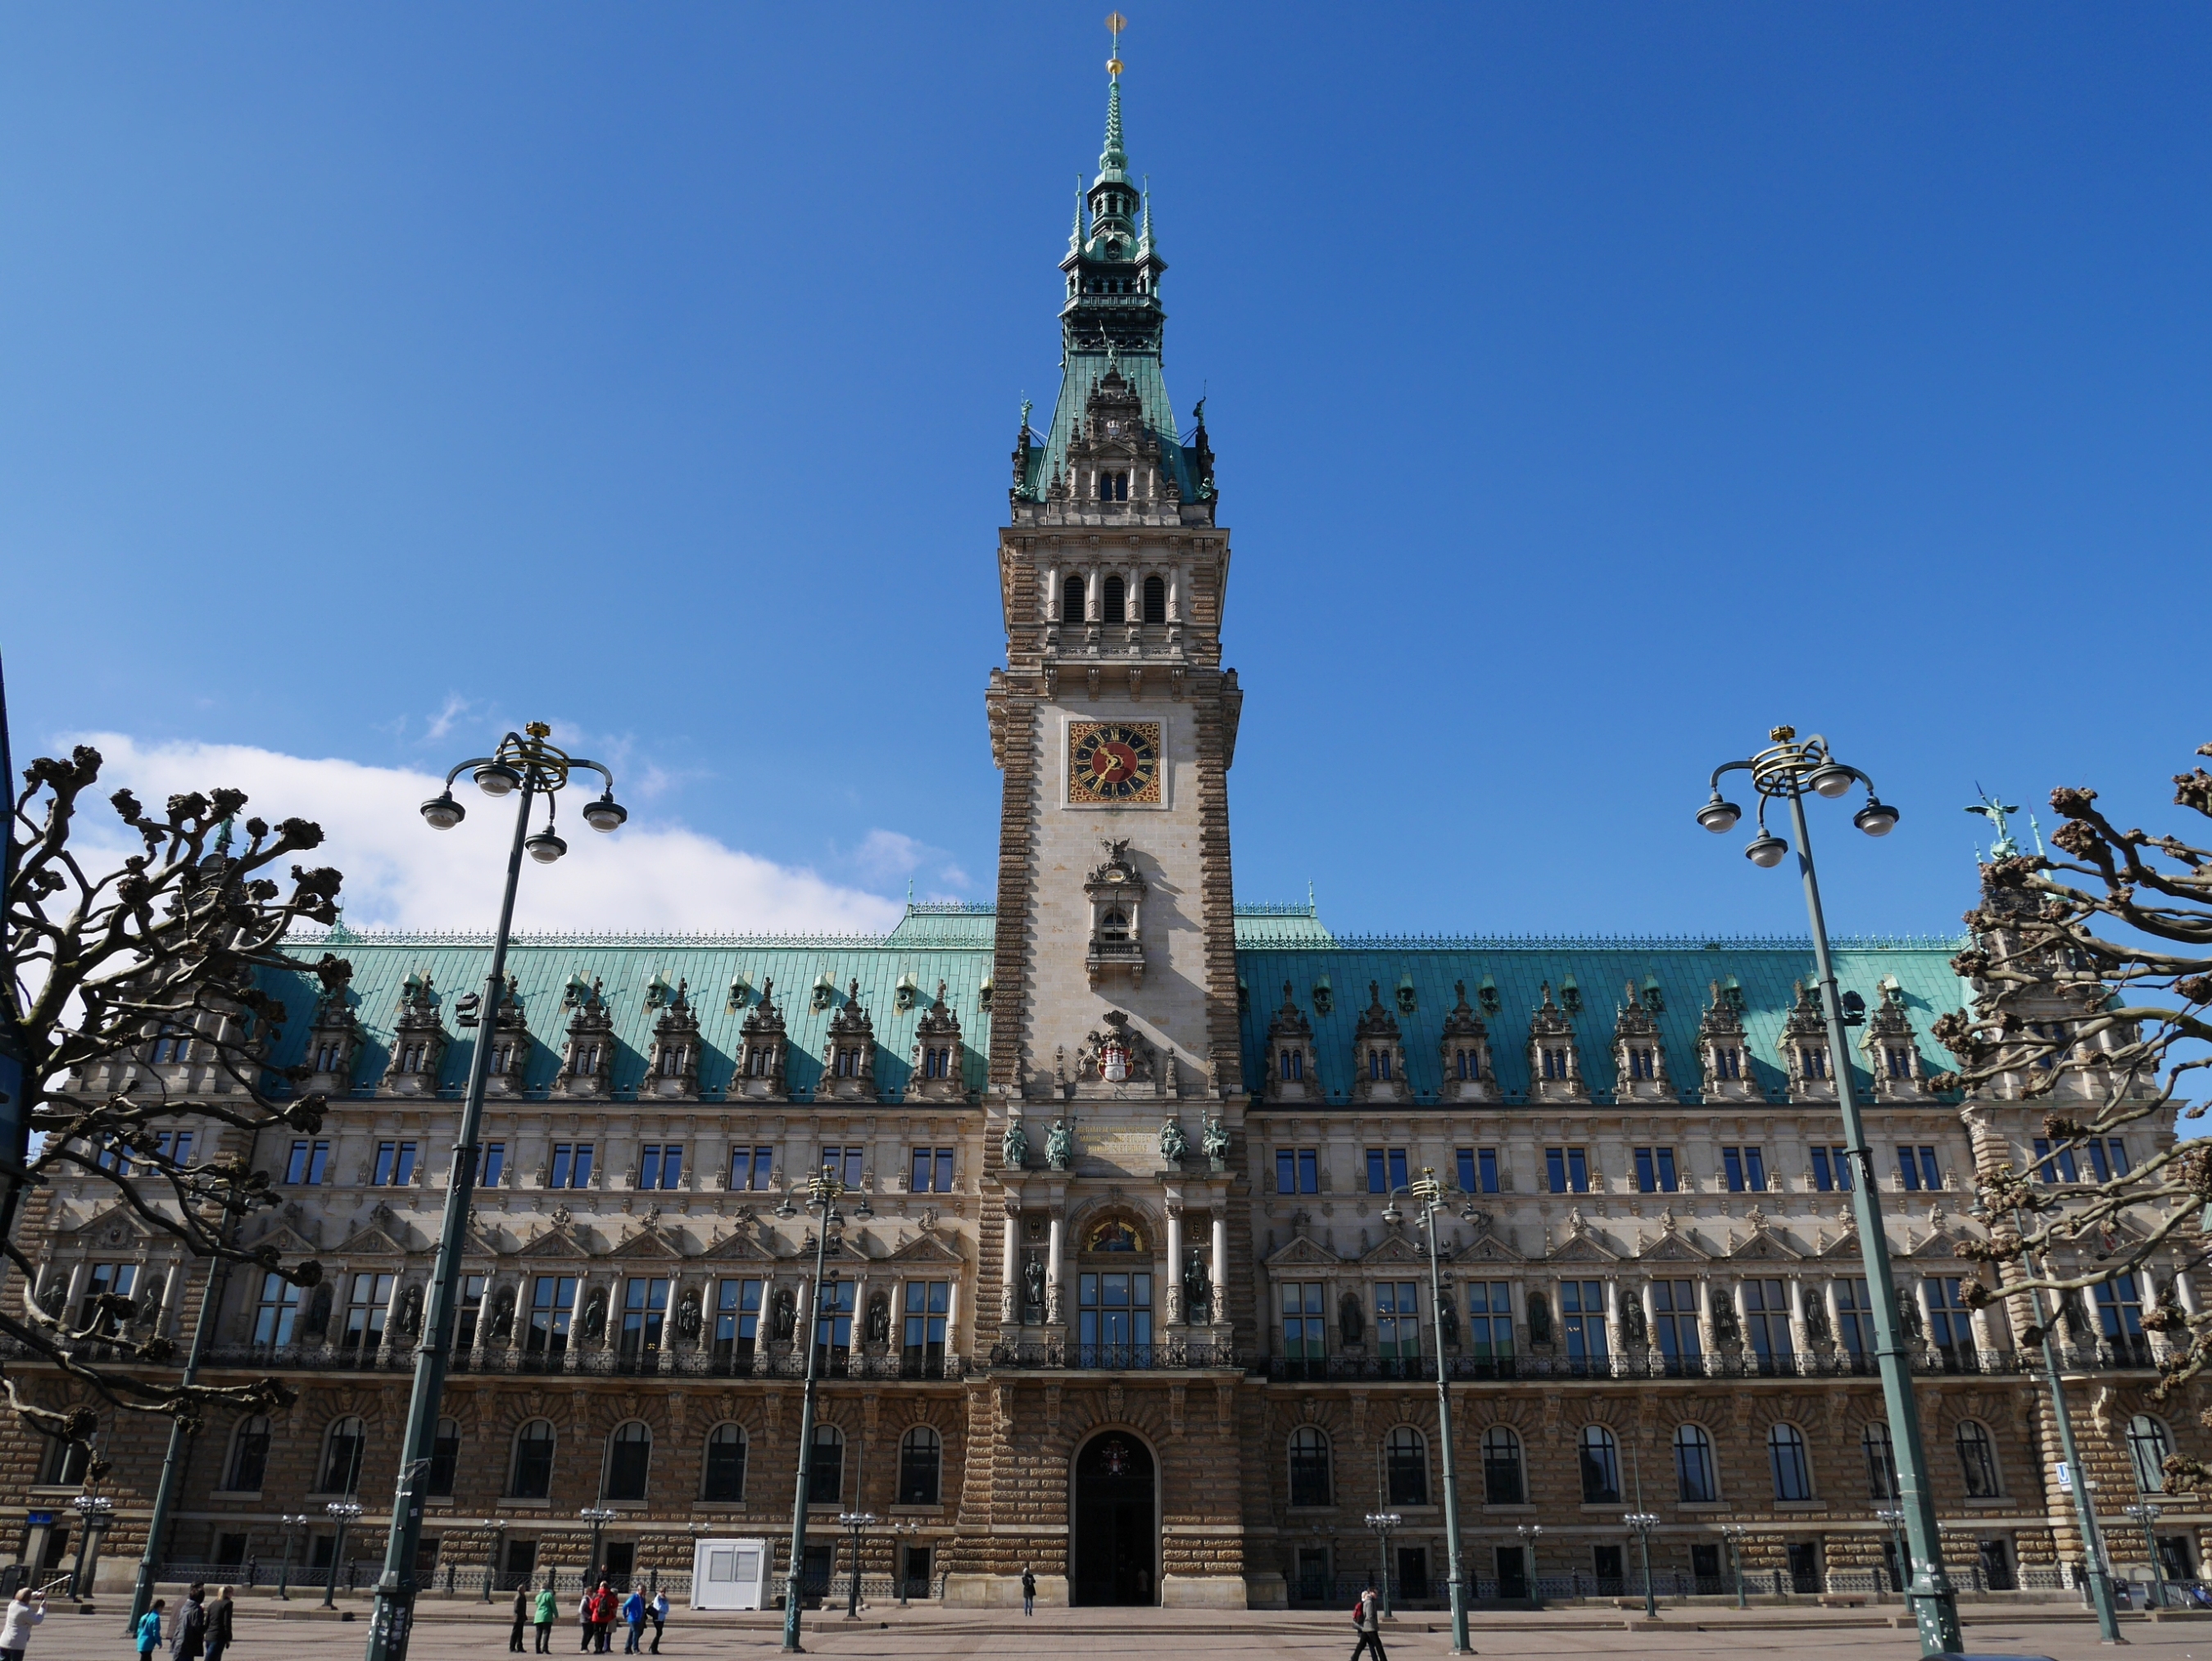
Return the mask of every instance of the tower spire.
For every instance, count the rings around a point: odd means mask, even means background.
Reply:
[[[1119,52],[1119,35],[1127,26],[1126,16],[1115,10],[1105,19],[1113,43],[1107,65],[1109,74],[1109,94],[1104,141],[1099,161],[1100,179],[1121,180],[1126,174],[1127,158],[1124,146],[1119,80],[1123,66]]]

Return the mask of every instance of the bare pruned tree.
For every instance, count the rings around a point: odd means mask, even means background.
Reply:
[[[172,797],[161,815],[149,813],[127,789],[107,798],[138,848],[104,873],[80,847],[80,817],[103,763],[96,749],[78,746],[68,759],[34,760],[12,801],[4,982],[23,1054],[28,1179],[34,1184],[65,1178],[102,1185],[148,1229],[173,1237],[202,1260],[253,1264],[311,1288],[322,1278],[316,1263],[280,1264],[273,1246],[238,1247],[237,1221],[276,1202],[266,1176],[234,1152],[194,1159],[185,1141],[157,1128],[187,1114],[249,1132],[280,1125],[310,1133],[321,1125],[325,1098],[289,1099],[289,1083],[306,1071],[273,1072],[268,1064],[286,1009],[256,981],[262,970],[299,968],[279,948],[295,920],[335,921],[338,871],[291,864],[288,894],[277,871],[324,840],[319,827],[301,819],[237,821],[246,796],[229,788]],[[0,1337],[12,1341],[11,1357],[52,1366],[115,1407],[197,1420],[212,1405],[252,1413],[289,1403],[291,1393],[274,1379],[230,1386],[185,1385],[173,1371],[173,1343],[153,1328],[138,1299],[100,1291],[77,1310],[28,1295],[36,1269],[10,1228],[0,1251],[26,1283],[20,1313],[0,1309]],[[18,1367],[0,1361],[0,1381],[15,1413],[36,1431],[91,1449],[97,1414],[86,1406],[62,1412],[32,1399]],[[329,991],[342,989],[350,967],[325,955],[317,969]]]
[[[2212,1059],[2212,850],[2178,836],[2114,826],[2089,788],[2060,787],[2049,798],[2063,823],[2052,840],[2056,853],[2022,854],[2004,834],[1984,871],[1982,903],[1965,918],[1976,940],[1953,964],[1976,988],[1973,1010],[1940,1016],[1932,1030],[1956,1058],[1955,1070],[1929,1081],[1936,1088],[2048,1104],[2033,1172],[2001,1164],[1978,1173],[1981,1201],[1992,1230],[1987,1256],[2000,1265],[2008,1294],[2034,1288],[2051,1293],[2078,1329],[2084,1292],[2179,1258],[2192,1265],[2203,1261],[2203,1208],[2212,1200],[2212,1140],[2185,1140],[2154,1153],[2147,1139],[2119,1140],[2129,1127],[2162,1129],[2171,1115],[2193,1119],[2206,1110],[2189,1092]],[[2154,1304],[2142,1325],[2166,1337],[2161,1397],[2199,1372],[2212,1355],[2212,1312],[2187,1312],[2170,1279],[2160,1286],[2152,1275]],[[2201,767],[2174,778],[2176,804],[2212,818],[2212,775]],[[2176,1476],[2194,1462],[2173,1460]]]

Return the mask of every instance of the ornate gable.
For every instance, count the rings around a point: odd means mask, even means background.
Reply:
[[[935,998],[917,1020],[912,1053],[912,1065],[905,1092],[907,1100],[964,1101],[967,1093],[964,1073],[963,1034],[959,1020],[945,1001],[946,982],[938,981]]]
[[[1761,1210],[1754,1205],[1746,1217],[1750,1230],[1741,1242],[1733,1244],[1727,1256],[1737,1260],[1778,1260],[1795,1262],[1805,1260],[1806,1254],[1775,1232]]]
[[[1645,1005],[1633,980],[1626,983],[1626,1003],[1618,1009],[1613,1046],[1616,1072],[1615,1097],[1618,1101],[1673,1102],[1680,1099],[1670,1079],[1664,1045],[1654,1012]]]
[[[1547,1256],[1549,1261],[1565,1263],[1618,1263],[1621,1257],[1589,1225],[1578,1209],[1571,1209],[1567,1215],[1565,1237],[1550,1249]]]
[[[1681,1229],[1670,1209],[1662,1212],[1659,1218],[1660,1232],[1656,1237],[1641,1244],[1635,1254],[1638,1260],[1650,1262],[1711,1262],[1713,1256]]]
[[[1370,1005],[1357,1019],[1353,1039],[1353,1074],[1352,1094],[1353,1100],[1364,1103],[1384,1103],[1413,1100],[1413,1094],[1405,1064],[1405,1055],[1397,1020],[1380,1002],[1378,982],[1370,981]]]
[[[878,1094],[875,1071],[877,1046],[871,1018],[859,999],[860,984],[856,978],[849,985],[845,1002],[835,1011],[829,1022],[825,1040],[823,1071],[813,1091],[817,1101],[874,1100]]]
[[[1540,1005],[1531,1015],[1528,1047],[1529,1077],[1528,1095],[1530,1101],[1586,1103],[1589,1099],[1580,1065],[1577,1043],[1571,1017],[1555,1003],[1550,982],[1542,983]]]
[[[379,1207],[379,1215],[350,1234],[334,1249],[331,1255],[347,1260],[364,1256],[377,1255],[405,1256],[410,1250],[381,1220],[390,1213]]]
[[[782,1012],[773,1002],[773,977],[764,978],[758,1002],[742,1022],[737,1067],[725,1094],[732,1099],[781,1100],[787,1095],[788,1046],[786,1023]]]
[[[639,1096],[668,1100],[687,1100],[697,1097],[701,1046],[699,1018],[688,997],[688,979],[680,978],[672,995],[667,997],[655,1025],[647,1076],[640,1086]]]
[[[612,1258],[631,1259],[679,1260],[685,1255],[670,1238],[663,1228],[654,1223],[649,1223],[646,1228],[625,1240],[607,1255]]]
[[[1356,1260],[1365,1264],[1426,1264],[1426,1252],[1397,1233],[1389,1232]]]
[[[1316,1073],[1311,1024],[1295,1001],[1291,982],[1285,980],[1284,1002],[1271,1021],[1267,1034],[1265,1094],[1269,1101],[1294,1101],[1321,1099],[1321,1088]]]
[[[1441,1100],[1449,1102],[1493,1102],[1503,1097],[1496,1079],[1485,1022],[1468,1003],[1465,981],[1455,982],[1456,1004],[1446,1014],[1440,1038]]]
[[[541,1233],[522,1247],[520,1256],[527,1258],[584,1259],[594,1255],[575,1237],[566,1218],[558,1218],[551,1228]]]
[[[1310,1267],[1319,1269],[1335,1265],[1341,1261],[1334,1253],[1304,1234],[1296,1233],[1291,1240],[1268,1255],[1263,1261],[1272,1269]]]

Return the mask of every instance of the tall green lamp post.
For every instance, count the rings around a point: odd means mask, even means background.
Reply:
[[[1807,791],[1832,800],[1863,785],[1868,797],[1852,823],[1869,836],[1886,836],[1899,821],[1898,810],[1878,799],[1868,774],[1834,759],[1819,734],[1800,743],[1792,726],[1772,728],[1768,749],[1713,771],[1709,801],[1697,812],[1698,821],[1711,833],[1725,834],[1739,823],[1742,810],[1720,795],[1720,779],[1733,772],[1747,772],[1759,797],[1758,834],[1744,850],[1748,859],[1763,869],[1778,865],[1790,845],[1765,825],[1769,803],[1786,803],[1796,836],[1841,1125],[1856,1175],[1851,1197],[1875,1331],[1879,1366],[1899,1478],[1899,1497],[1912,1563],[1910,1600],[1925,1655],[1956,1653],[1963,1648],[1954,1590],[1943,1567],[1934,1493],[1928,1471],[1871,1154],[1854,1092],[1841,1005],[1828,945],[1804,804]]]
[[[1656,1619],[1658,1616],[1650,1559],[1650,1536],[1661,1519],[1656,1513],[1638,1511],[1626,1513],[1622,1519],[1624,1525],[1633,1531],[1638,1536],[1647,1619]]]
[[[604,793],[584,807],[580,815],[593,830],[610,834],[626,821],[628,812],[614,800],[612,773],[600,763],[571,756],[549,743],[550,727],[531,722],[521,735],[507,733],[492,755],[467,760],[448,771],[441,795],[421,804],[422,817],[434,829],[447,830],[462,822],[466,811],[453,795],[453,784],[465,772],[493,799],[516,798],[516,815],[490,965],[477,1013],[478,1024],[450,1168],[440,1236],[418,1345],[383,1571],[379,1579],[366,1649],[367,1661],[405,1661],[411,1630],[426,1483],[449,1358],[463,1239],[476,1179],[479,1131],[501,1000],[505,989],[505,964],[523,854],[548,865],[565,855],[568,845],[554,830],[552,803],[576,771],[597,773],[605,783]],[[545,797],[549,816],[543,830],[530,835],[528,822],[533,802]]]
[[[803,1391],[793,1520],[787,1573],[783,1651],[803,1653],[800,1640],[804,1567],[817,1395],[821,1358],[829,1343],[822,1325],[821,1294],[832,1237],[841,1234],[845,1220],[836,1203],[848,1189],[833,1169],[826,1166],[809,1179],[806,1209],[821,1213],[815,1265],[805,1319],[811,1331],[793,1335],[805,1343],[807,1358]],[[854,1215],[864,1220],[873,1214],[865,1191],[854,1208]],[[775,1209],[777,1215],[787,1220],[798,1215],[787,1195]]]
[[[1439,1440],[1446,1526],[1453,1654],[1469,1653],[1465,1575],[1462,1567],[1455,1457],[1448,1389],[1448,1367],[1440,1333],[1435,1347]],[[1381,1216],[1394,1228],[1404,1219],[1396,1197],[1405,1193],[1420,1208],[1420,1224],[1426,1234],[1431,1272],[1432,1318],[1440,1323],[1443,1301],[1437,1214],[1444,1191],[1432,1167],[1424,1167],[1419,1180],[1391,1191]]]
[[[1743,1547],[1750,1531],[1747,1525],[1737,1524],[1721,1525],[1721,1531],[1729,1542],[1732,1557],[1737,1606],[1741,1609],[1747,1609],[1747,1597],[1745,1579]]]

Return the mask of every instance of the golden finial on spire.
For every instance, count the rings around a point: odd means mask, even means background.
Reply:
[[[1112,37],[1109,58],[1107,66],[1110,76],[1118,77],[1124,67],[1120,58],[1118,43],[1119,36],[1127,27],[1127,19],[1117,10],[1109,14],[1104,21]]]

